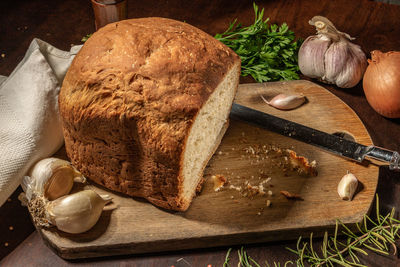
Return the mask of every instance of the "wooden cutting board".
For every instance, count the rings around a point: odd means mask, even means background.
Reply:
[[[334,227],[336,218],[349,225],[361,221],[364,214],[368,213],[375,194],[378,178],[378,167],[371,164],[364,166],[327,153],[320,149],[277,134],[266,131],[239,121],[231,121],[229,128],[220,146],[205,170],[206,181],[202,191],[195,199],[186,213],[164,211],[140,199],[135,199],[110,192],[95,185],[88,186],[99,192],[111,194],[117,209],[103,212],[99,222],[88,232],[76,235],[68,234],[52,229],[43,229],[39,230],[44,240],[60,257],[68,259],[164,251],[250,243],[289,239],[297,239],[299,235],[305,236],[312,232],[317,236]],[[330,133],[339,132],[349,134],[358,142],[368,145],[373,143],[359,118],[346,104],[322,87],[307,81],[293,81],[259,84],[240,84],[235,102]],[[283,171],[274,160],[280,161],[275,153],[278,148],[294,150],[300,155],[317,161],[318,176],[312,177],[301,176],[294,172]],[[267,99],[279,93],[295,93],[306,94],[308,102],[299,108],[291,111],[279,111],[265,104],[260,97],[262,93]],[[245,186],[246,180],[252,185],[257,185],[270,177],[270,181],[264,184],[266,194],[251,197],[227,186],[218,192],[214,191],[211,175],[221,174],[228,179],[230,185]],[[347,171],[354,173],[361,183],[358,193],[352,201],[342,201],[337,194],[337,183]],[[287,200],[279,191],[284,190],[300,195],[303,200]],[[271,204],[268,208],[267,199]]]

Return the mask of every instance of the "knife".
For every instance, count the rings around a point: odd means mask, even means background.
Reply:
[[[234,102],[230,114],[230,118],[237,119],[250,123],[279,134],[319,147],[332,153],[360,163],[366,159],[372,159],[387,163],[389,164],[389,169],[400,171],[400,155],[397,151],[393,151],[375,146],[366,146],[343,138],[339,136],[330,134],[293,122],[268,114],[246,107]]]

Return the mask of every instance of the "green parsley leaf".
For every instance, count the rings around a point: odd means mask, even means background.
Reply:
[[[82,42],[86,42],[92,35],[93,34],[88,34],[82,38],[81,41]]]
[[[258,7],[255,3],[253,4],[255,15],[255,19],[254,24],[244,27],[235,19],[224,33],[216,34],[215,38],[234,50],[240,57],[242,61],[242,68],[241,75],[246,76],[251,75],[257,82],[261,82],[283,80],[292,80],[299,79],[298,55],[298,51],[301,44],[301,40],[295,40],[295,36],[286,23],[279,26],[275,24],[269,25],[269,18],[263,20],[264,8],[260,12]]]

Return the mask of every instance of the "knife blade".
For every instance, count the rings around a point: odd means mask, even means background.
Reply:
[[[391,170],[400,170],[400,154],[396,151],[392,151],[387,149],[374,146],[366,146],[346,139],[342,137],[324,132],[287,120],[235,103],[234,102],[229,116],[232,118],[241,120],[282,135],[316,146],[334,154],[347,158],[354,161],[361,162],[367,159],[372,159],[387,163]]]

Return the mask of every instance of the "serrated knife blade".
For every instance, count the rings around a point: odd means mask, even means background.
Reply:
[[[340,156],[345,157],[354,161],[361,162],[367,158],[377,160],[382,162],[386,162],[391,170],[400,170],[400,155],[397,151],[393,151],[375,146],[367,146],[345,139],[342,137],[324,132],[287,120],[235,103],[234,103],[231,110],[230,115],[231,118],[242,120],[249,123],[254,124],[260,127],[271,131],[318,147]]]

